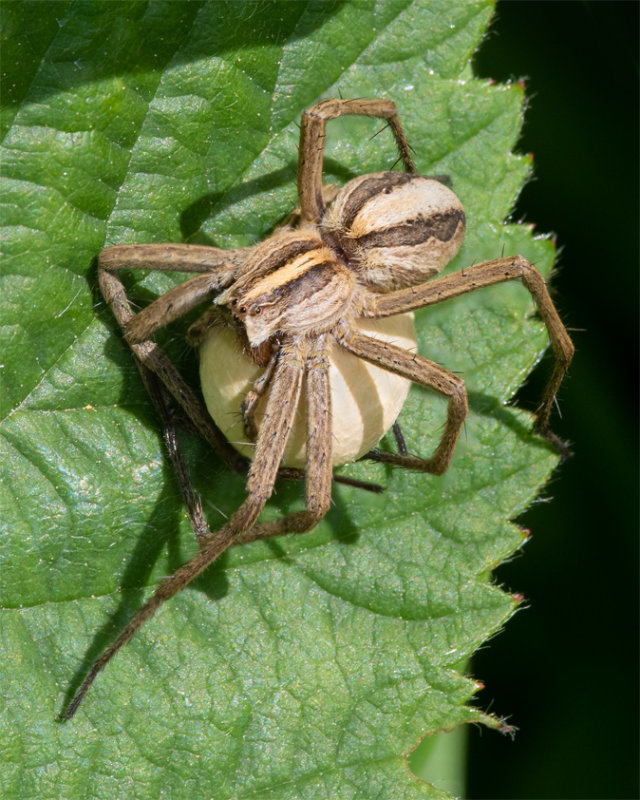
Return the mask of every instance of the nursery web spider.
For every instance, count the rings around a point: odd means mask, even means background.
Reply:
[[[378,340],[358,329],[359,320],[399,315],[505,281],[521,280],[531,295],[548,332],[556,360],[537,415],[535,430],[562,452],[565,446],[548,428],[553,401],[573,355],[573,346],[538,271],[522,256],[496,258],[429,281],[456,255],[465,234],[465,215],[459,199],[442,182],[418,175],[394,103],[384,99],[327,99],[316,104],[303,114],[299,149],[298,180],[299,208],[266,240],[252,247],[230,250],[187,244],[126,245],[107,247],[99,255],[99,280],[102,293],[122,328],[153,399],[169,430],[167,442],[200,546],[198,554],[163,581],[108,649],[99,657],[62,716],[71,718],[97,674],[161,605],[187,585],[230,546],[280,534],[308,532],[327,513],[330,504],[334,455],[330,376],[331,352],[337,348],[432,390],[448,399],[447,420],[438,446],[428,460],[408,454],[401,445],[399,454],[373,451],[367,457],[439,476],[447,469],[468,410],[464,381],[448,370],[389,341]],[[256,435],[255,406],[267,397],[250,464],[233,450],[194,393],[152,337],[154,332],[204,303],[210,308],[191,328],[190,339],[198,345],[222,317],[244,342],[247,354],[266,371],[247,393],[242,408],[246,435]],[[171,429],[172,403],[192,426],[231,466],[248,468],[247,498],[218,531],[210,532],[195,493],[190,489]],[[386,171],[355,178],[340,189],[322,184],[325,123],[347,114],[385,119],[395,138],[405,172]],[[118,274],[131,269],[178,271],[198,273],[134,315]],[[305,509],[273,521],[257,523],[278,475],[305,477]],[[304,386],[307,424],[304,472],[280,467]]]

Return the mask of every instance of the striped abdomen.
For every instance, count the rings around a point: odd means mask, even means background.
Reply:
[[[387,291],[419,284],[434,276],[455,256],[464,238],[465,216],[461,203],[454,193],[439,181],[411,174],[395,172],[382,172],[359,177],[346,184],[326,213],[322,223],[323,232],[344,255],[361,282],[378,291]]]

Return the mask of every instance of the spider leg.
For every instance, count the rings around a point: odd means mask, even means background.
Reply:
[[[148,340],[140,343],[129,343],[137,362],[156,375],[196,427],[198,433],[220,456],[231,469],[241,472],[245,461],[232,447],[210,417],[202,402],[184,380],[162,348],[153,341]],[[125,329],[134,315],[123,285],[116,274],[106,269],[101,269],[98,274],[101,291],[105,300],[110,306],[121,327]]]
[[[398,448],[399,454],[404,456],[408,454],[408,450],[405,438],[401,428],[398,422],[396,421],[393,426],[393,431],[396,444]]]
[[[408,142],[398,116],[395,103],[385,99],[326,99],[314,105],[303,114],[301,122],[298,173],[298,192],[302,225],[320,222],[324,213],[325,205],[322,189],[322,177],[326,122],[347,115],[358,115],[386,119],[396,141],[400,155],[407,172],[415,173],[416,169]]]
[[[248,497],[222,528],[209,536],[202,542],[200,551],[189,561],[160,583],[152,597],[141,607],[117,638],[96,661],[71,702],[62,715],[63,720],[71,718],[97,675],[113,657],[135,634],[163,603],[175,595],[208,567],[227,548],[238,541],[239,536],[253,526],[272,492],[286,443],[298,405],[301,389],[307,347],[305,342],[298,340],[283,347],[273,383],[270,402],[265,412],[247,482]]]
[[[169,394],[157,376],[136,360],[139,371],[155,410],[163,424],[163,437],[166,449],[173,467],[177,482],[185,503],[192,528],[198,541],[211,533],[203,511],[202,504],[199,496],[193,488],[183,456],[179,446],[175,423],[176,409]]]
[[[210,305],[189,327],[186,334],[186,340],[188,345],[194,349],[198,349],[203,343],[213,328],[222,325],[229,325],[228,319],[225,315],[223,308],[217,305]]]
[[[271,381],[278,358],[278,354],[276,351],[271,357],[264,371],[255,381],[252,387],[245,396],[241,404],[241,410],[245,435],[249,438],[250,441],[256,441],[258,430],[255,420],[255,411],[258,403],[268,387]]]
[[[373,450],[364,457],[438,475],[443,474],[449,466],[458,437],[467,414],[467,398],[463,380],[448,370],[433,362],[390,343],[378,340],[355,331],[344,326],[337,340],[339,345],[346,350],[370,362],[433,390],[448,398],[447,420],[440,442],[431,458],[425,459],[409,455],[389,453]]]
[[[274,233],[281,229],[293,228],[296,229],[300,227],[301,217],[301,209],[299,204],[294,210],[287,215],[282,224],[276,228]],[[340,192],[342,187],[335,184],[326,184],[322,186],[322,195],[323,209],[332,203]]]
[[[247,436],[254,442],[257,437],[257,429],[253,416],[257,403],[266,390],[271,379],[275,357],[267,365],[265,372],[254,384],[253,388],[246,396],[242,406],[243,422]],[[350,486],[378,494],[384,492],[384,487],[378,484],[341,475],[332,475],[332,482]],[[331,403],[330,389],[318,386],[316,390],[309,386],[309,380],[307,380],[307,404],[311,415],[313,411],[312,404],[316,401],[321,404],[320,398],[327,394],[326,404]],[[300,480],[303,476],[307,481],[309,472],[303,473],[294,468],[281,467],[278,474],[282,478],[292,480]],[[287,532],[283,530],[272,530],[273,525],[280,526],[280,520],[275,523],[269,523],[271,532],[260,533],[256,538],[262,538]],[[313,353],[310,357],[310,369],[317,361]],[[263,526],[257,526],[253,530],[258,531]],[[307,442],[308,453],[311,447]],[[397,440],[400,448],[400,440]]]
[[[172,271],[202,273],[210,272],[218,267],[234,270],[243,263],[250,248],[232,249],[223,249],[209,246],[179,243],[167,244],[138,244],[109,246],[100,252],[100,261],[102,268],[112,271],[124,269],[139,269],[159,271]]]
[[[100,252],[98,263],[99,275],[105,272],[112,274],[123,269],[149,269],[157,271],[185,271],[202,273],[171,289],[129,320],[124,327],[127,338],[134,343],[147,339],[157,330],[172,322],[212,297],[216,292],[230,284],[246,256],[246,250],[227,250],[197,245],[163,244],[159,245],[125,245],[109,247]]]
[[[546,326],[555,356],[555,364],[545,387],[534,430],[550,441],[557,451],[564,455],[569,455],[568,447],[549,428],[549,420],[555,397],[574,355],[574,346],[555,308],[542,275],[522,256],[501,258],[474,265],[424,284],[384,294],[371,293],[362,313],[368,317],[385,317],[435,304],[481,288],[512,280],[521,280],[531,295]]]
[[[211,299],[223,288],[227,285],[227,281],[221,282],[219,274],[201,274],[187,280],[163,294],[135,315],[127,325],[124,336],[131,342],[140,342],[150,338],[157,330],[170,324],[198,306]]]
[[[276,520],[259,524],[251,529],[245,529],[233,544],[239,544],[288,533],[302,533],[314,527],[328,512],[331,500],[332,474],[332,415],[329,370],[328,337],[324,335],[318,338],[307,358],[305,380],[307,415],[307,464],[305,472],[305,509]],[[268,406],[273,404],[273,388]]]

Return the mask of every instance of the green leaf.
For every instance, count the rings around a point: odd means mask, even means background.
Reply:
[[[95,256],[106,244],[189,240],[234,247],[260,240],[294,206],[298,124],[301,111],[322,96],[385,96],[397,101],[421,173],[450,175],[468,215],[468,240],[450,269],[519,251],[548,273],[554,258],[552,245],[523,226],[502,224],[530,167],[527,159],[509,154],[519,135],[523,98],[520,85],[496,86],[473,79],[468,63],[493,10],[489,0],[360,0],[356,2],[79,2],[4,2],[3,203],[1,461],[3,699],[1,796],[8,798],[384,798],[442,797],[443,791],[411,775],[405,757],[421,739],[474,720],[498,724],[468,702],[479,686],[459,672],[471,653],[504,623],[519,602],[490,583],[489,571],[522,544],[524,534],[509,521],[531,502],[557,462],[547,446],[530,434],[531,416],[505,405],[544,350],[547,337],[522,286],[498,287],[418,313],[420,352],[465,376],[472,410],[450,470],[441,479],[362,463],[342,471],[386,484],[384,496],[336,486],[332,511],[312,533],[234,549],[159,612],[98,678],[73,722],[61,726],[55,719],[92,662],[162,577],[188,559],[196,549],[162,445],[160,431],[122,338],[96,290]],[[370,119],[333,122],[328,133],[326,180],[343,182],[352,175],[387,168],[396,160],[392,138]],[[228,474],[207,448],[185,436],[185,446],[213,527],[219,526],[244,497],[242,478]],[[437,442],[446,411],[445,403],[414,386],[400,421],[413,451],[427,455]],[[275,516],[301,506],[301,485],[282,485],[264,513]],[[151,274],[128,284],[144,302],[179,279]],[[169,347],[191,377],[197,370],[176,329]]]

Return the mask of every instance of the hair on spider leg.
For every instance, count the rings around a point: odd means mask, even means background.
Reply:
[[[244,439],[241,440],[239,439],[237,440],[229,440],[229,443],[236,447],[242,447],[255,448],[257,443],[250,440]]]
[[[369,137],[369,141],[373,141],[377,136],[385,131],[390,128],[390,125],[388,121],[384,126],[379,129],[373,134]]]
[[[229,515],[216,505],[212,501],[205,498],[204,503],[205,504],[216,512],[227,521],[229,519]]]
[[[147,372],[159,383],[160,418],[168,424],[170,449],[179,448],[172,427],[175,418],[162,407],[176,403],[197,432],[231,470],[247,473],[245,499],[219,529],[210,532],[180,456],[171,457],[200,549],[194,557],[161,582],[112,643],[98,656],[61,717],[71,718],[97,675],[163,604],[189,584],[231,546],[311,530],[330,510],[333,482],[377,492],[383,487],[333,474],[333,468],[364,458],[438,476],[447,471],[468,412],[467,390],[460,376],[416,353],[414,323],[402,343],[371,335],[363,325],[406,324],[411,312],[502,282],[519,281],[527,288],[547,328],[556,364],[545,386],[535,429],[561,452],[564,443],[548,428],[554,399],[573,355],[573,346],[553,304],[542,276],[526,259],[516,256],[477,263],[458,271],[439,274],[458,252],[465,234],[465,212],[457,196],[440,181],[418,175],[395,104],[387,99],[333,99],[318,102],[302,115],[298,161],[298,207],[264,242],[233,250],[190,244],[123,245],[105,248],[98,257],[98,277],[103,296],[112,309],[144,377]],[[389,170],[353,178],[333,194],[323,186],[323,165],[327,122],[347,115],[383,119],[394,137],[404,172]],[[199,341],[202,402],[152,334],[207,303],[230,310],[241,300],[234,312],[248,346],[246,359],[231,348],[225,364],[219,347],[226,328],[201,326]],[[444,398],[448,410],[434,451],[428,459],[403,453],[402,439],[396,437],[400,453],[372,450],[396,421],[412,382]],[[273,361],[273,371],[256,440],[233,447],[225,427],[234,423],[210,389],[226,368],[233,380],[248,369],[246,382],[233,396],[247,398],[258,367]],[[132,269],[197,273],[135,313],[119,274]],[[262,522],[260,516],[269,498],[277,492],[277,478],[304,479],[304,509]],[[376,368],[384,377],[371,392],[369,378],[352,381],[349,390],[365,392],[355,402],[344,392],[333,400],[332,387],[338,383],[335,358],[350,359],[354,369]],[[301,443],[298,452],[285,456],[287,445],[297,434]],[[306,425],[295,431],[300,416],[306,416]]]
[[[398,157],[393,163],[391,166],[391,170],[394,170],[398,163],[399,163],[403,160],[402,159],[401,157]]]
[[[559,418],[562,419],[562,414],[559,402],[556,395],[553,399],[554,400],[554,404],[556,408]]]

